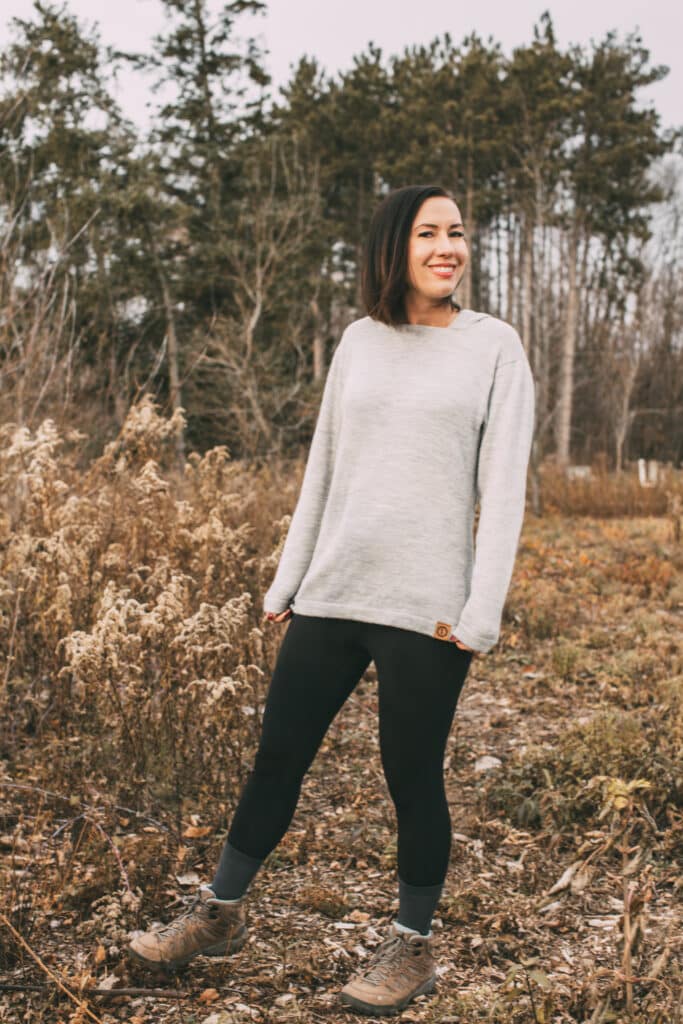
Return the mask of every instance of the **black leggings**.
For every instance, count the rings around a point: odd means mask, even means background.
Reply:
[[[451,826],[443,779],[443,759],[447,738],[472,655],[455,644],[402,628],[338,618],[324,618],[294,613],[287,626],[275,665],[265,706],[262,733],[252,772],[244,788],[227,837],[232,847],[254,858],[264,859],[285,834],[295,811],[303,779],[335,715],[353,691],[371,660],[375,662],[378,678],[380,751],[386,780],[396,810],[398,829],[398,876],[409,885],[428,886],[444,882],[450,852]]]

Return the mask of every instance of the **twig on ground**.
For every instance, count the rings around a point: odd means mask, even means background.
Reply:
[[[95,987],[87,990],[87,995],[103,998],[130,997],[144,997],[160,999],[178,1000],[186,998],[191,994],[185,991],[160,988],[128,987],[109,989]],[[45,984],[34,984],[0,983],[0,992],[46,992],[50,987]]]
[[[68,998],[72,1000],[95,1024],[103,1024],[102,1020],[90,1010],[85,1002],[77,997],[43,961],[14,927],[8,919],[5,914],[0,911],[0,920],[10,932],[18,943],[19,943],[44,972]]]
[[[84,825],[90,825],[100,834],[112,851],[116,860],[122,880],[129,894],[132,895],[132,890],[127,872],[124,865],[119,852],[116,846],[109,835],[97,821],[85,814],[81,814],[65,823],[53,833],[52,838],[53,840],[69,827],[74,825],[77,821],[82,821]],[[84,829],[81,829],[79,835],[78,846],[83,835]]]
[[[47,987],[46,985],[27,984],[14,984],[0,983],[0,991],[11,992],[40,991],[45,991]]]
[[[120,996],[150,997],[154,998],[176,1000],[187,998],[191,993],[181,990],[176,990],[159,988],[127,987],[128,988],[103,989],[95,988],[88,990],[88,996],[96,996],[104,998],[114,998]]]
[[[58,800],[73,806],[74,802],[73,794],[65,795],[38,787],[0,779],[0,787],[14,790],[34,793],[49,799]],[[133,816],[177,837],[182,838],[179,832],[168,825],[144,813],[121,805],[104,803],[103,806],[116,812]],[[78,802],[83,811],[95,812],[98,808],[94,805]]]

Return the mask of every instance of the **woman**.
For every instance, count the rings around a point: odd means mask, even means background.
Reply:
[[[368,315],[348,325],[332,357],[299,497],[274,579],[264,599],[265,617],[276,622],[289,621],[271,679],[255,763],[236,810],[212,885],[201,887],[193,907],[171,924],[133,939],[130,954],[149,965],[174,968],[200,953],[214,955],[239,950],[246,937],[244,897],[253,876],[287,830],[297,804],[301,783],[329,726],[373,659],[378,677],[381,758],[398,825],[398,916],[363,972],[353,977],[340,993],[343,1005],[370,1014],[392,1013],[435,986],[430,926],[447,871],[452,833],[442,771],[446,741],[472,656],[489,651],[497,641],[523,518],[527,470],[534,420],[534,383],[526,355],[516,330],[495,317],[459,307],[452,298],[469,260],[461,216],[451,194],[438,186],[409,186],[387,194],[376,211],[369,230],[363,270],[363,293]],[[473,522],[477,499],[481,510],[474,551]]]

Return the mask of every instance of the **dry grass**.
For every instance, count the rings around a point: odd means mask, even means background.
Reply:
[[[603,459],[593,468],[589,479],[572,479],[551,461],[544,464],[539,472],[545,513],[606,518],[610,517],[663,515],[680,516],[683,511],[683,471],[674,469],[671,465],[661,467],[657,485],[644,487],[640,485],[636,464],[619,473],[608,471]]]
[[[4,427],[0,469],[0,1020],[15,1021],[200,1022],[341,1020],[335,992],[394,911],[395,836],[377,749],[374,665],[334,724],[307,782],[294,824],[254,886],[252,941],[232,963],[199,961],[177,981],[156,983],[130,972],[121,953],[129,929],[173,913],[176,897],[210,872],[256,743],[264,693],[282,631],[261,621],[260,599],[274,568],[304,467],[238,465],[223,448],[190,458],[183,477],[173,470],[176,420],[165,420],[146,402],[132,410],[119,438],[83,471],[79,468],[81,436],[59,434],[47,421],[35,433]],[[683,840],[683,689],[681,549],[674,509],[680,481],[672,476],[661,493],[635,494],[633,480],[600,478],[580,500],[547,470],[543,520],[527,516],[500,642],[489,656],[474,659],[446,756],[455,834],[450,875],[435,928],[442,973],[437,996],[417,1002],[402,1019],[429,1022],[623,1022],[681,1023],[681,911]],[[166,988],[159,996],[95,994],[104,984]],[[501,766],[481,772],[476,763],[484,753],[499,758]],[[580,516],[584,501],[601,510],[601,518]]]

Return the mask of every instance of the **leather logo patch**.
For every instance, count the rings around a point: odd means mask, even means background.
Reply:
[[[435,630],[433,636],[438,639],[447,641],[451,634],[451,625],[440,621],[437,621]]]

